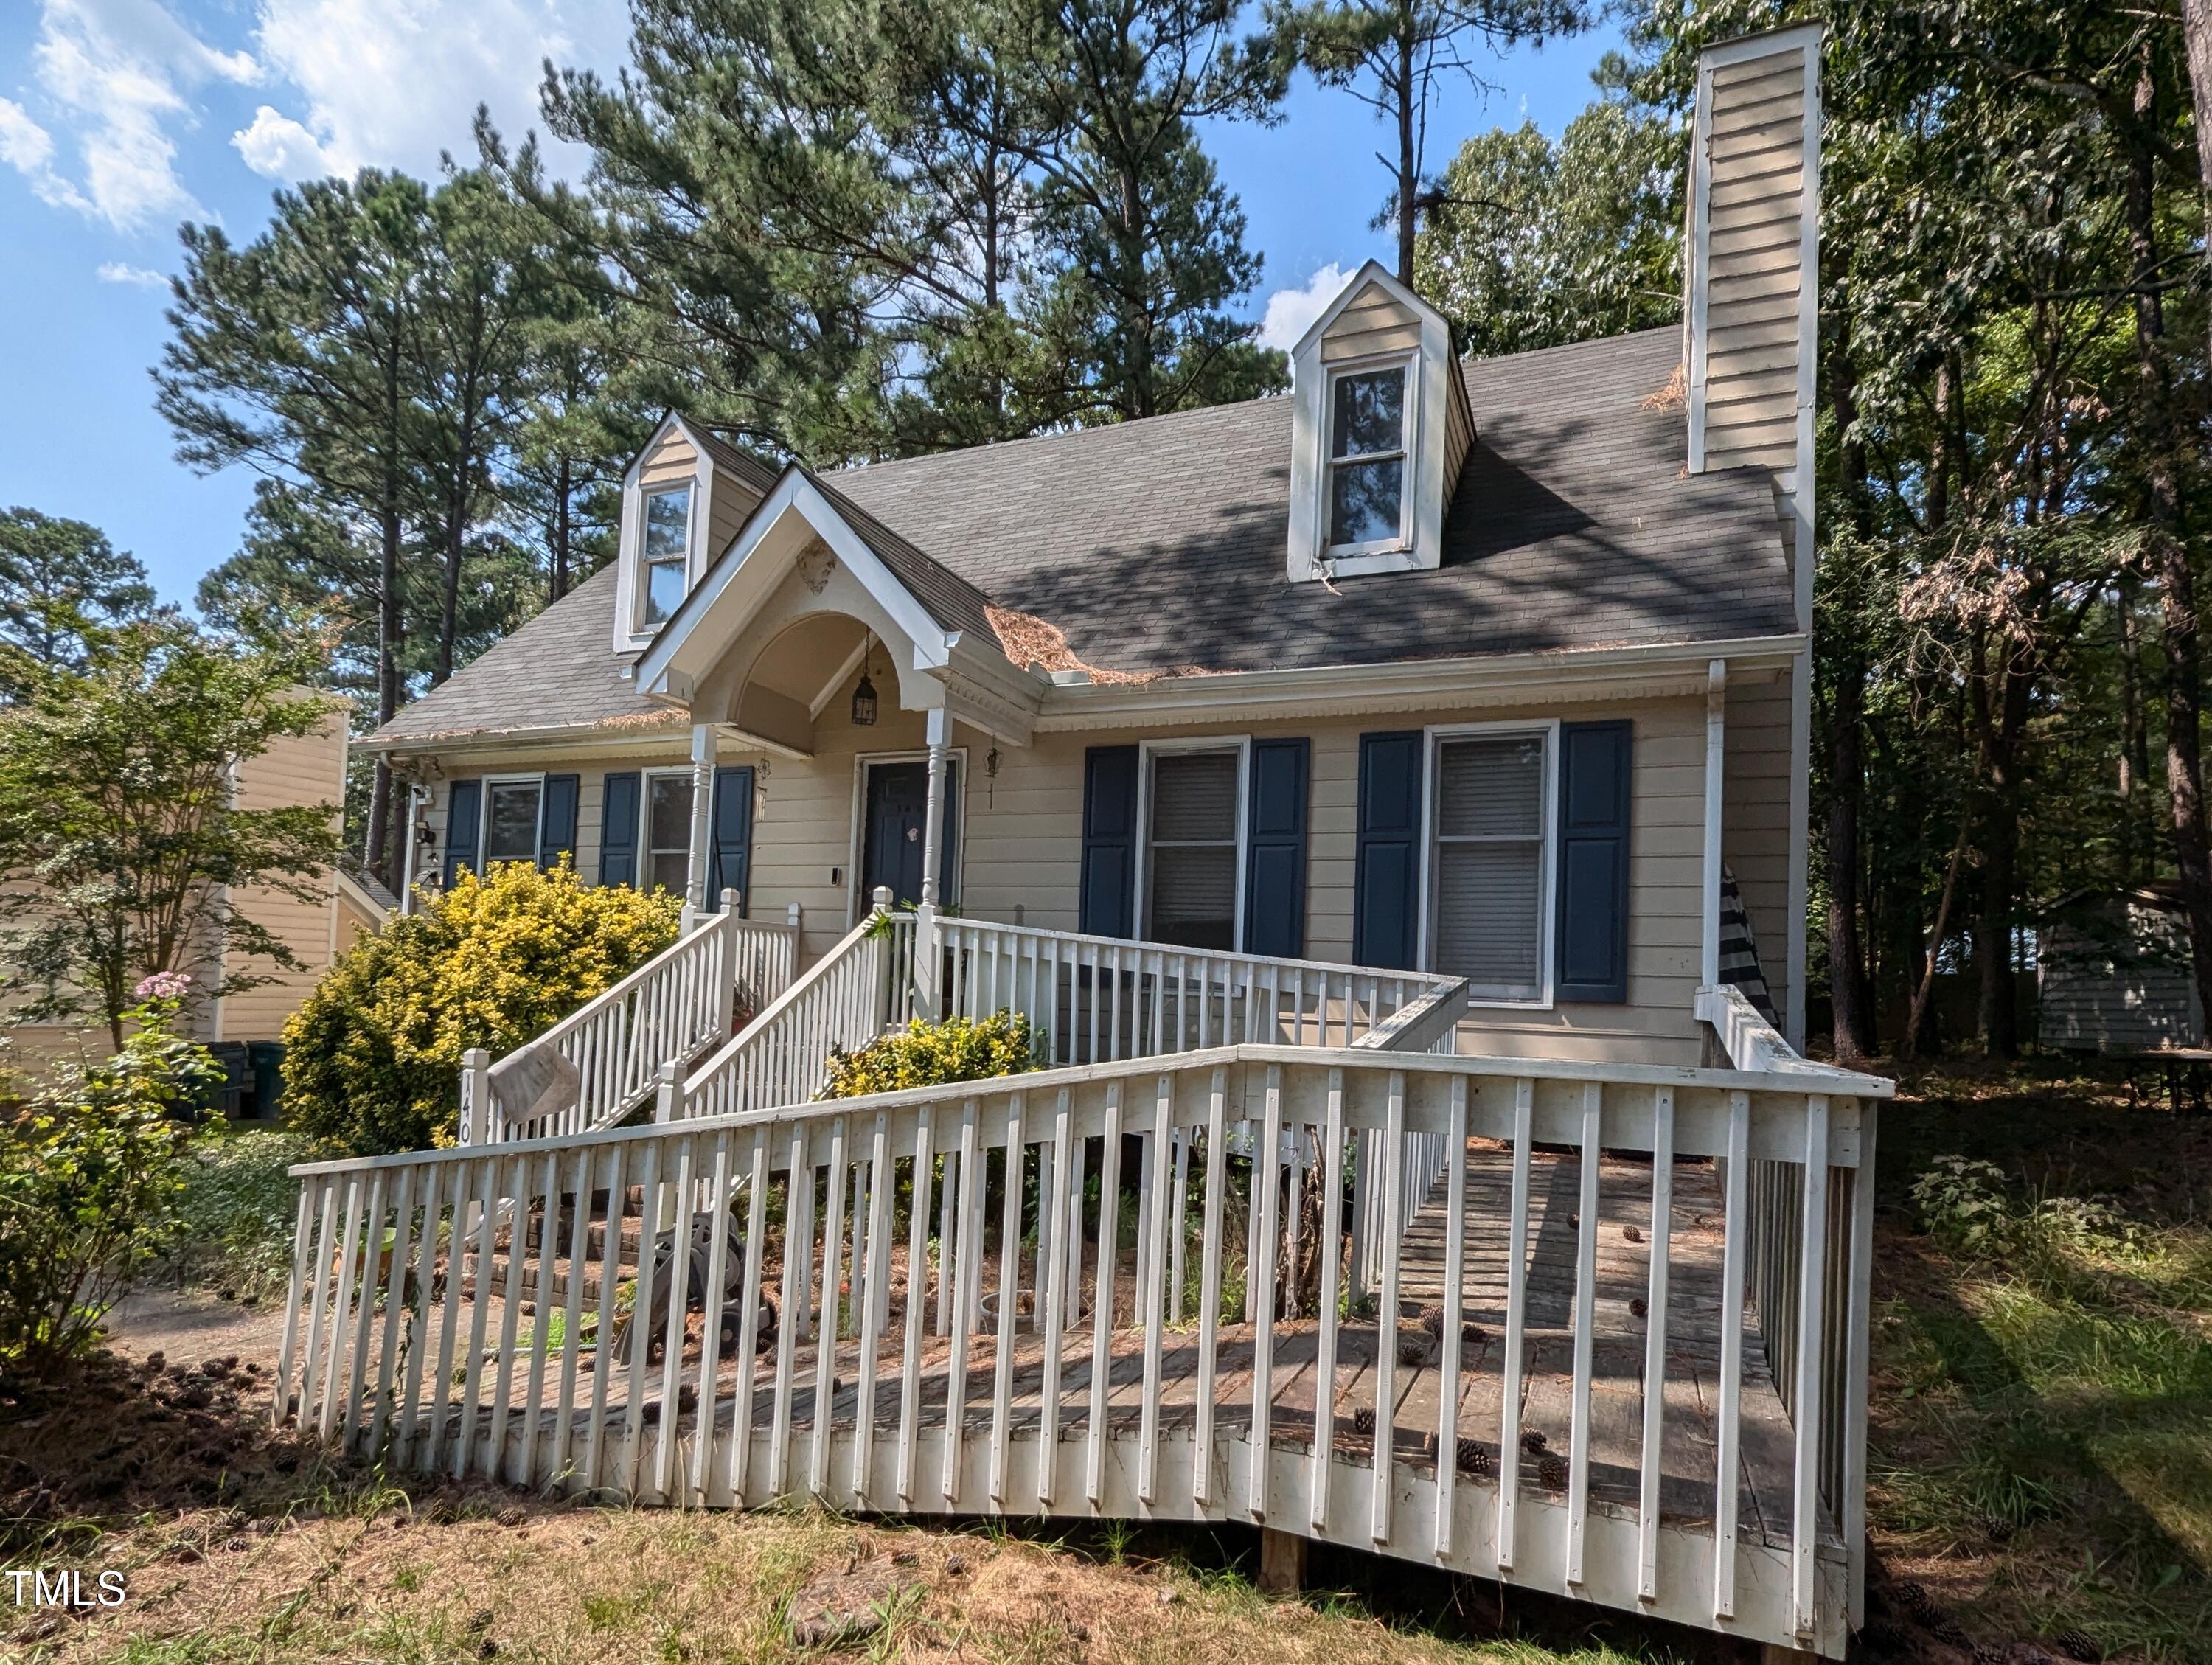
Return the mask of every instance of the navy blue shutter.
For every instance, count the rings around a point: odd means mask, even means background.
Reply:
[[[1361,736],[1357,831],[1352,958],[1357,964],[1394,969],[1414,969],[1419,957],[1422,792],[1425,737],[1419,730],[1365,734]]]
[[[541,869],[551,869],[564,854],[573,864],[574,857],[580,777],[574,773],[544,776],[538,864]]]
[[[718,768],[714,772],[710,828],[710,862],[706,902],[707,911],[719,911],[721,890],[726,888],[738,891],[740,916],[750,912],[750,848],[753,814],[753,769],[748,765]]]
[[[635,885],[637,878],[637,842],[639,835],[641,777],[638,771],[610,772],[603,777],[603,806],[598,882],[602,885]]]
[[[449,890],[454,886],[461,872],[476,870],[479,836],[482,787],[479,780],[454,781],[450,786],[447,821],[444,885]]]
[[[1133,936],[1133,884],[1138,788],[1139,750],[1135,745],[1087,748],[1085,757],[1085,799],[1079,890],[1079,931],[1091,934],[1123,938]]]
[[[1626,1002],[1632,730],[1628,720],[1562,725],[1560,739],[1556,997],[1562,1001]]]
[[[1310,742],[1303,738],[1256,739],[1251,746],[1247,872],[1243,939],[1245,951],[1282,957],[1304,957],[1305,939],[1307,840]]]

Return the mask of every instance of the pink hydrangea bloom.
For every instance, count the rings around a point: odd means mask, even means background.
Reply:
[[[176,972],[158,972],[143,980],[135,989],[136,997],[142,1000],[181,999],[186,994],[193,980],[189,974]]]

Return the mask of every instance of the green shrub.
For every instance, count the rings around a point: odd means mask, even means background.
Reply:
[[[204,1047],[176,1037],[171,1031],[188,978],[167,973],[139,986],[143,1003],[125,1013],[131,1028],[122,1051],[100,1065],[69,1071],[0,1127],[0,1376],[46,1376],[91,1342],[100,1317],[156,1251],[173,1218],[192,1133],[181,1114],[206,1099],[225,1073]]]
[[[283,1295],[289,1282],[299,1189],[287,1169],[313,1154],[308,1140],[297,1134],[265,1129],[230,1130],[218,1126],[198,1141],[185,1164],[173,1236],[165,1255],[165,1273],[181,1285],[232,1291],[242,1298],[257,1301]]]
[[[884,1036],[853,1053],[833,1051],[823,1099],[845,1098],[941,1084],[1006,1076],[1041,1067],[1028,1018],[1001,1011],[983,1020],[954,1018],[938,1023],[910,1022],[905,1031]]]
[[[566,863],[545,872],[527,863],[499,864],[483,879],[467,874],[422,913],[395,919],[338,960],[285,1029],[283,1107],[295,1129],[348,1152],[363,1154],[450,1144],[455,1133],[460,1060],[466,1048],[485,1047],[496,1057],[532,1038],[674,941],[682,901],[624,887],[587,887]]]

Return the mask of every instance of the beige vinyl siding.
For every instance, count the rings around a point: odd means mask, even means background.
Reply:
[[[1731,685],[1727,695],[1723,831],[1723,859],[1736,880],[1777,1011],[1787,1010],[1790,906],[1790,680],[1787,675],[1772,683]]]
[[[1705,463],[1708,470],[1753,465],[1787,469],[1795,464],[1804,198],[1804,53],[1796,48],[1715,70],[1712,75],[1706,295]]]
[[[1420,319],[1381,288],[1371,283],[1340,312],[1322,340],[1320,352],[1323,363],[1339,363],[1389,353],[1417,351],[1420,344]]]
[[[236,1042],[278,1039],[285,1022],[326,969],[337,947],[337,911],[335,878],[324,875],[319,900],[309,902],[267,887],[246,887],[234,893],[232,902],[240,915],[276,933],[303,963],[300,970],[283,970],[264,957],[230,953],[225,974],[272,980],[222,998],[215,1023],[221,1040]],[[343,793],[346,741],[343,715],[333,713],[314,733],[276,741],[261,756],[244,761],[239,770],[235,801],[247,810],[322,803],[332,805],[334,826]]]
[[[1448,361],[1447,416],[1443,490],[1447,502],[1456,484],[1467,454],[1475,437],[1463,380],[1456,357]]]
[[[1438,711],[1371,717],[1042,735],[1028,748],[1000,742],[998,775],[987,775],[990,737],[956,725],[952,746],[964,759],[961,909],[974,916],[1072,931],[1077,923],[1085,749],[1158,738],[1306,735],[1312,742],[1307,906],[1307,957],[1340,962],[1351,957],[1359,737],[1365,732],[1464,722],[1471,714]],[[1704,713],[1702,698],[1672,698],[1609,706],[1530,707],[1474,714],[1482,722],[1632,718],[1635,729],[1629,1002],[1622,1006],[1562,1005],[1548,1010],[1491,1008],[1474,1012],[1461,1036],[1462,1051],[1559,1058],[1697,1063],[1700,1043],[1691,1014],[1698,960]],[[781,919],[793,902],[803,909],[803,960],[810,962],[834,944],[866,900],[857,894],[859,763],[863,756],[921,753],[925,744],[921,714],[885,708],[874,727],[855,730],[848,720],[849,684],[824,707],[811,759],[766,758],[726,746],[721,763],[750,763],[757,771],[750,915]],[[540,770],[581,774],[578,857],[586,877],[597,879],[602,780],[606,770],[684,766],[680,738],[622,754],[447,757],[446,772],[460,776]],[[446,790],[441,784],[432,805],[441,842]],[[1786,695],[1775,708],[1786,724]]]
[[[695,470],[697,459],[695,447],[678,428],[672,427],[655,450],[641,464],[639,478],[641,487],[649,489],[659,485],[688,483]]]

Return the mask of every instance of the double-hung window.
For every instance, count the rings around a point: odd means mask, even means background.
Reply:
[[[1400,547],[1407,537],[1405,519],[1409,368],[1397,365],[1337,373],[1330,382],[1327,505],[1329,552],[1338,554]]]
[[[689,534],[692,492],[689,485],[652,491],[644,499],[641,596],[643,623],[651,626],[665,623],[679,608],[686,592]]]
[[[1436,743],[1432,811],[1430,962],[1435,970],[1468,977],[1471,997],[1505,1001],[1535,1001],[1547,998],[1551,829],[1547,732],[1540,732],[1443,735]]]
[[[680,895],[686,891],[690,868],[690,843],[694,787],[689,773],[648,775],[647,781],[643,872],[647,890],[665,890]]]
[[[1151,754],[1145,856],[1145,922],[1140,934],[1150,940],[1201,949],[1230,951],[1237,947],[1240,857],[1242,745],[1216,750],[1157,751]]]
[[[483,866],[504,861],[536,861],[539,855],[544,787],[542,777],[490,781],[486,783],[483,842]]]

